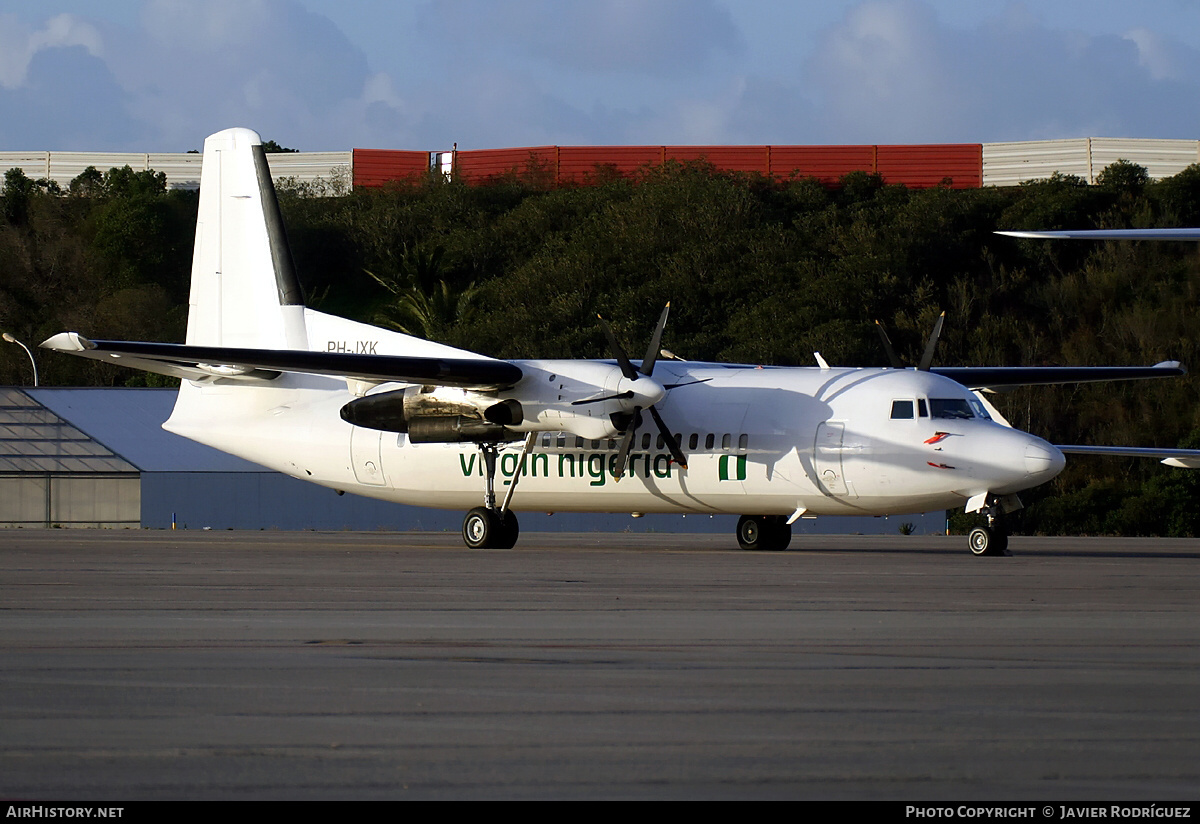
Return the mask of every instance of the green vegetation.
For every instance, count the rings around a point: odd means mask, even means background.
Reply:
[[[1150,181],[1142,167],[1122,162],[1108,168],[1094,187],[1062,174],[1016,188],[907,190],[857,172],[831,190],[807,178],[783,181],[719,172],[702,163],[666,164],[631,179],[597,170],[594,186],[553,188],[536,167],[483,186],[427,181],[327,198],[328,187],[281,186],[280,196],[300,276],[312,303],[324,311],[407,330],[498,357],[608,357],[595,314],[601,312],[627,341],[641,341],[668,299],[673,310],[665,344],[684,358],[809,365],[815,350],[837,365],[884,365],[872,322],[882,320],[903,359],[914,363],[940,310],[948,314],[937,362],[947,365],[1147,364],[1174,357],[1199,369],[1200,264],[1195,244],[1018,241],[993,235],[993,230],[1200,225],[1200,165],[1161,181]],[[64,191],[14,170],[5,176],[0,225],[0,328],[32,344],[66,328],[101,337],[182,341],[197,194],[166,189],[161,174],[89,168]],[[1057,481],[1024,496],[1030,505],[1018,529],[1065,533],[1200,534],[1200,475],[1142,460],[1075,458]],[[1023,389],[992,400],[1014,425],[1059,443],[1200,445],[1200,403],[1192,377],[1175,381]],[[100,385],[142,382],[147,378],[76,359],[39,357],[46,383]],[[27,362],[18,347],[0,347],[0,384],[27,381]]]

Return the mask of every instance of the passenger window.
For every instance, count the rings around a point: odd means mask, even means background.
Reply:
[[[913,406],[912,400],[895,400],[892,405],[891,414],[891,419],[897,420],[900,419],[914,419]]]
[[[651,443],[652,435],[648,432],[644,432],[642,438],[642,450],[647,451],[649,450]]]
[[[713,449],[715,441],[715,437],[713,433],[707,433],[705,440],[705,449],[709,450]]]
[[[731,435],[727,433],[722,435],[721,447],[723,450],[727,450],[730,448],[731,440]]]
[[[689,450],[696,450],[698,443],[698,433],[692,433],[689,437]]]
[[[740,434],[738,442],[738,446],[739,450],[746,450],[748,445],[748,436],[745,434]]]

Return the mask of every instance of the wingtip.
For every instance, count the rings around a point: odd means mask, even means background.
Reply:
[[[79,352],[97,348],[96,344],[75,332],[61,332],[43,341],[38,347],[61,352]]]

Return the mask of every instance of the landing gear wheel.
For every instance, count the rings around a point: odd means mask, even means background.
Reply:
[[[462,532],[463,540],[469,548],[489,548],[508,549],[514,546],[519,535],[519,527],[516,516],[510,511],[505,512],[502,517],[498,511],[484,507],[476,507],[468,512],[463,521]]]
[[[787,548],[791,538],[791,527],[782,516],[742,516],[738,523],[736,532],[739,545],[744,550],[782,551]]]
[[[1008,542],[1008,536],[1006,531],[992,527],[977,527],[968,534],[968,544],[972,553],[977,556],[998,556],[1006,553]]]
[[[750,516],[743,516],[739,519],[736,532],[738,543],[742,550],[758,550],[761,538],[761,519]]]

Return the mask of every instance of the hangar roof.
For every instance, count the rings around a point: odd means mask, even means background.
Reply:
[[[135,472],[137,468],[106,447],[38,403],[19,389],[2,388],[0,392],[0,472],[7,473],[114,473]]]

